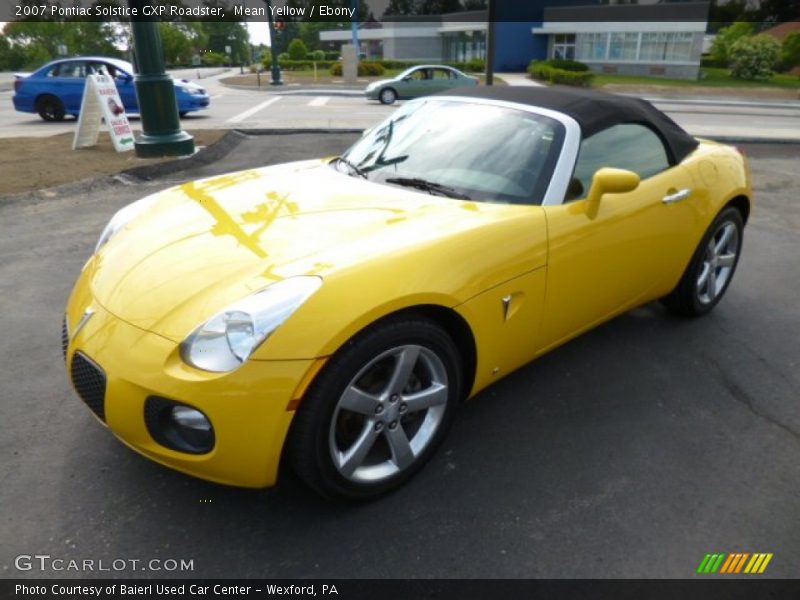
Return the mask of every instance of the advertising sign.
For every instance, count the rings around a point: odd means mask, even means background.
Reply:
[[[73,149],[88,147],[96,145],[101,125],[101,121],[105,121],[114,147],[117,152],[124,152],[134,148],[134,137],[123,105],[113,78],[105,73],[87,75],[77,127],[73,143]]]

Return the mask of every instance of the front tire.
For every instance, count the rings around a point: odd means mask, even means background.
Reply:
[[[462,386],[462,363],[457,347],[445,331],[435,323],[422,318],[407,317],[383,321],[355,337],[334,356],[310,388],[294,419],[288,447],[289,458],[297,475],[312,488],[324,496],[354,500],[374,499],[401,485],[423,466],[445,435],[452,421]]]
[[[43,120],[52,122],[55,121],[63,121],[65,117],[65,108],[63,103],[58,97],[51,95],[45,95],[38,98],[36,102],[36,109],[39,115]]]
[[[390,105],[397,101],[398,96],[396,91],[392,88],[385,88],[380,91],[379,96],[379,100],[382,104],[386,105]]]
[[[711,311],[723,297],[734,275],[741,251],[744,225],[741,212],[734,207],[730,206],[721,211],[709,228],[699,245],[676,289],[660,301],[671,311],[686,316],[701,316]]]

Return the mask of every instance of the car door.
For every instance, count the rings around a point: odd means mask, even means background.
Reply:
[[[549,239],[547,294],[540,338],[542,351],[554,346],[602,321],[637,305],[668,293],[678,280],[694,249],[692,235],[696,212],[692,197],[693,180],[687,169],[680,165],[670,165],[666,149],[658,135],[643,124],[622,124],[600,132],[582,142],[570,190],[572,194],[561,205],[545,207]],[[614,167],[636,172],[642,178],[638,187],[630,193],[604,195],[595,214],[588,210],[587,197],[593,174],[602,167]]]
[[[431,70],[433,75],[430,86],[431,90],[430,93],[435,93],[447,90],[453,87],[453,79],[454,75],[448,69],[436,68]]]
[[[404,80],[404,84],[399,92],[402,97],[407,98],[415,98],[426,94],[424,84],[427,73],[427,69],[416,69],[409,74]]]
[[[60,63],[52,70],[52,76],[49,81],[53,94],[60,98],[65,107],[67,112],[75,114],[79,112],[82,100],[85,83],[86,69],[86,65],[85,61],[79,60],[73,60]]]

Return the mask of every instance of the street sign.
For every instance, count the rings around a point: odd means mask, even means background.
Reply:
[[[87,75],[77,128],[73,142],[73,149],[88,147],[96,145],[101,125],[101,121],[105,121],[114,147],[117,152],[122,152],[134,149],[134,137],[122,102],[112,77],[104,73]]]

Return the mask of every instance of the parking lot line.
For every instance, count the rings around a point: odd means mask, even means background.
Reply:
[[[308,103],[308,106],[321,107],[326,105],[331,98],[326,96],[320,96],[322,97],[317,97],[312,100]]]
[[[229,118],[226,122],[231,123],[237,123],[242,121],[250,117],[265,108],[279,101],[282,98],[279,96],[270,99],[233,117]]]

